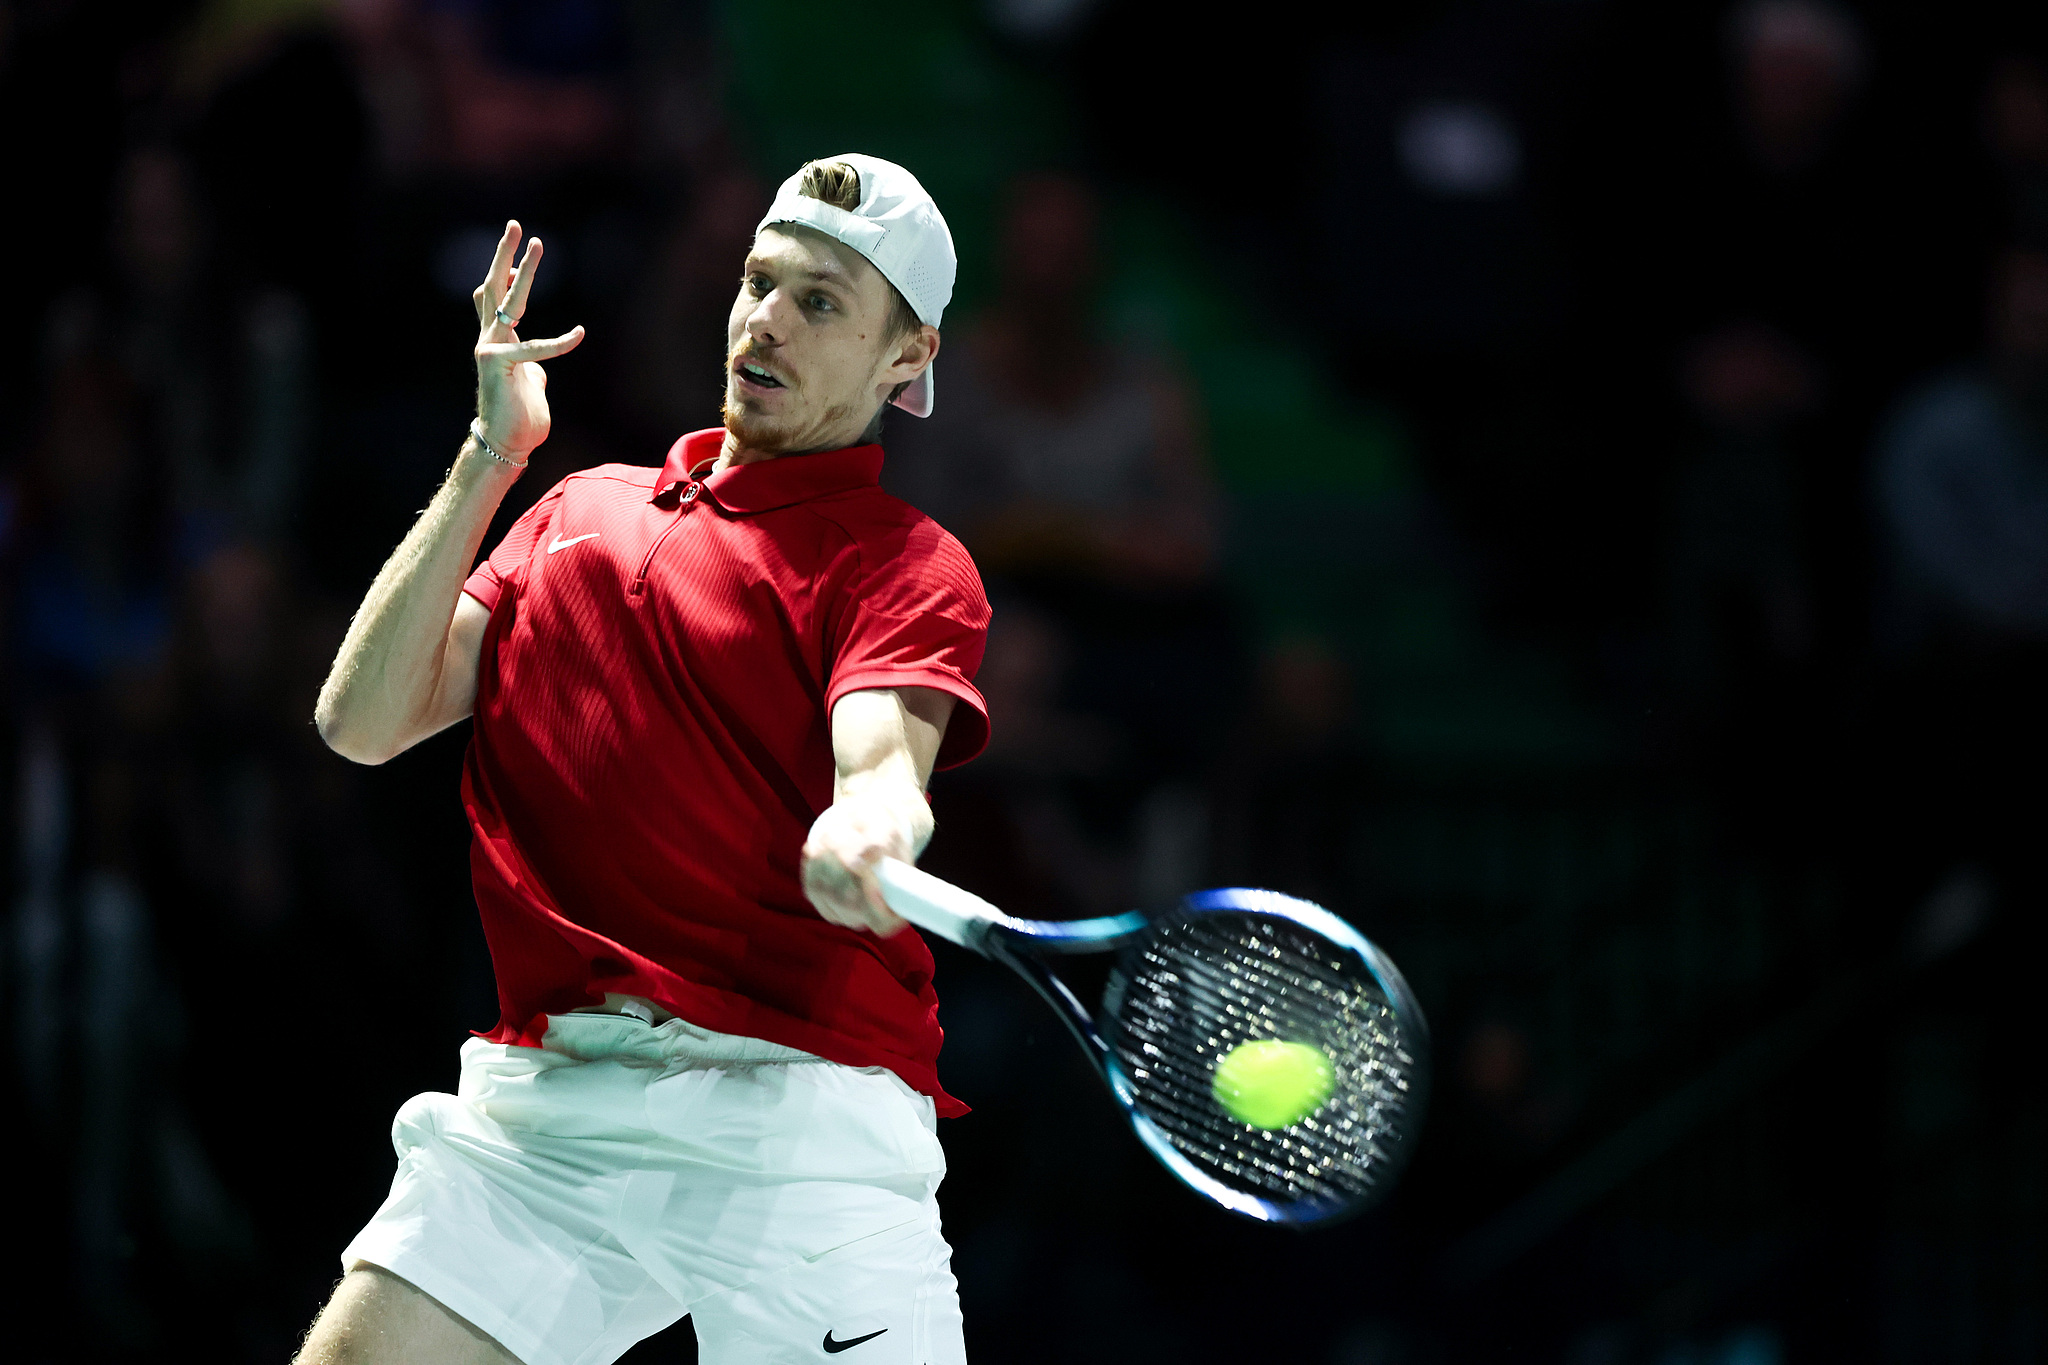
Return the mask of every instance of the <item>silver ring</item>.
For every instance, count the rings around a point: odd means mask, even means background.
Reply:
[[[507,316],[502,306],[495,309],[495,317],[498,322],[507,327],[516,329],[519,324],[519,319]]]

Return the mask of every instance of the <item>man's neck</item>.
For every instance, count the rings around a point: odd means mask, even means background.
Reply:
[[[714,473],[730,467],[775,459],[788,452],[767,451],[744,445],[736,435],[729,430],[724,435],[720,453],[713,467]]]
[[[712,473],[731,467],[789,457],[820,453],[879,441],[879,414],[866,431],[826,444],[801,450],[769,450],[748,446],[730,429],[725,430],[720,453],[713,467]]]

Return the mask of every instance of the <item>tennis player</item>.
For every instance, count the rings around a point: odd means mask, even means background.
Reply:
[[[915,177],[889,161],[851,155],[808,165],[782,185],[758,231],[729,320],[723,426],[682,437],[659,469],[611,464],[568,476],[519,519],[483,564],[470,571],[493,512],[550,427],[542,363],[578,346],[582,328],[545,341],[516,335],[543,249],[509,223],[477,300],[479,414],[445,484],[370,587],[321,693],[316,720],[327,743],[350,759],[377,764],[469,715],[475,722],[463,780],[475,889],[497,976],[501,1022],[463,1046],[459,1093],[415,1096],[394,1121],[398,1168],[389,1199],[341,1255],[344,1277],[307,1337],[301,1362],[601,1364],[690,1313],[706,1362],[799,1362],[846,1354],[848,1365],[956,1365],[964,1360],[960,1312],[934,1195],[945,1170],[934,1119],[964,1111],[936,1079],[940,1039],[928,948],[885,908],[871,869],[879,857],[915,858],[933,829],[923,789],[932,768],[970,759],[987,741],[985,705],[973,685],[990,612],[972,560],[939,526],[878,488],[884,404],[926,415],[956,259],[946,223]]]

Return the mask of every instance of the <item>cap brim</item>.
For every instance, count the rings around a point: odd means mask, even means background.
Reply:
[[[893,401],[898,407],[915,416],[928,417],[933,409],[933,372],[936,366],[928,366],[924,372],[915,380]]]

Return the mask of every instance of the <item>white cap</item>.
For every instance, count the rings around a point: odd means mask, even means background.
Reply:
[[[957,274],[957,260],[948,228],[934,201],[910,172],[891,162],[862,154],[848,154],[819,160],[844,163],[858,172],[861,198],[853,212],[798,193],[802,170],[784,181],[756,232],[780,222],[796,222],[820,231],[861,253],[900,292],[921,321],[936,328],[951,297]],[[930,365],[894,402],[915,416],[928,416],[933,407],[933,374]]]

